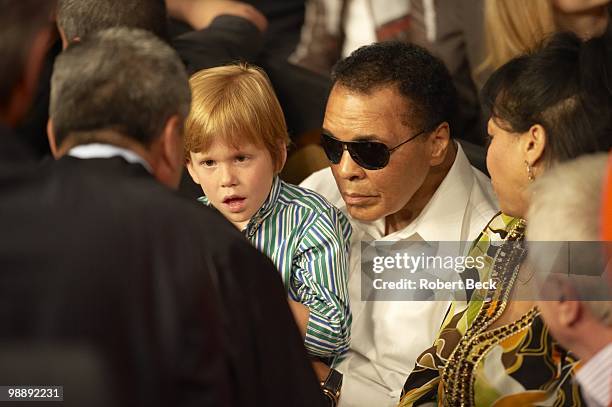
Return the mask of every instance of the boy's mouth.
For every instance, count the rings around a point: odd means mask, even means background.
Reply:
[[[230,212],[234,212],[233,213],[242,211],[245,207],[245,202],[246,198],[239,196],[233,195],[224,198],[222,203],[228,208]]]

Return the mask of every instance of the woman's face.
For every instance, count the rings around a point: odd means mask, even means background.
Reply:
[[[609,24],[610,16],[608,6],[612,0],[553,0],[553,4],[555,12],[555,19],[559,29],[572,31],[583,39],[586,39],[602,35],[606,30]]]
[[[562,12],[567,13],[578,13],[586,11],[609,4],[611,0],[553,0],[553,3],[556,8]]]
[[[491,177],[493,187],[498,198],[501,211],[510,216],[524,217],[527,211],[527,197],[526,190],[530,182],[525,161],[523,137],[528,137],[528,133],[512,133],[499,126],[496,121],[501,123],[499,119],[490,118],[488,122],[488,132],[490,139],[487,155],[487,167]]]

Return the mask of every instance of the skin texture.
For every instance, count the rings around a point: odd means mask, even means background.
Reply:
[[[501,210],[508,215],[522,217],[526,215],[528,204],[528,196],[527,189],[530,183],[527,168],[527,162],[531,166],[533,176],[537,177],[541,173],[543,166],[541,159],[545,143],[545,130],[539,125],[535,125],[525,133],[515,133],[504,129],[509,127],[504,125],[497,119],[490,119],[488,123],[488,132],[491,139],[487,154],[487,167],[491,176],[492,185],[498,198]]]
[[[525,218],[529,202],[528,188],[531,181],[527,169],[527,163],[531,166],[533,178],[537,178],[541,174],[545,167],[542,157],[546,143],[546,133],[544,128],[538,124],[533,125],[529,130],[523,133],[508,131],[510,127],[500,119],[490,118],[488,122],[488,130],[490,142],[487,154],[487,167],[491,177],[491,181],[499,202],[500,208],[507,215]],[[516,320],[525,313],[534,305],[534,301],[526,301],[514,300],[514,298],[533,298],[535,294],[528,292],[532,287],[531,283],[526,286],[520,282],[529,282],[532,271],[522,263],[519,271],[518,278],[519,283],[513,291],[511,305],[506,308],[500,317],[493,322],[488,329],[494,329]]]
[[[199,30],[206,28],[217,17],[221,15],[231,15],[244,18],[250,21],[262,32],[266,31],[268,24],[267,20],[264,15],[251,5],[246,3],[230,0],[166,0],[167,7],[170,15],[186,22],[191,25],[194,29]]]
[[[22,75],[16,83],[11,95],[7,104],[0,103],[0,121],[12,127],[19,124],[27,112],[38,84],[38,79],[44,63],[45,57],[50,45],[53,34],[50,27],[45,27],[35,34],[28,52],[26,61]]]
[[[340,163],[331,165],[334,177],[351,216],[361,221],[371,221],[385,218],[387,233],[391,233],[408,225],[420,212],[430,199],[450,167],[446,165],[449,159],[452,166],[454,158],[454,148],[450,148],[448,124],[444,123],[432,132],[424,134],[402,146],[393,152],[388,165],[381,170],[366,170],[355,163],[346,150],[343,154]],[[422,130],[411,118],[409,102],[391,85],[376,89],[367,94],[355,92],[336,83],[331,92],[326,109],[323,129],[334,138],[344,141],[370,140],[382,142],[390,148],[394,147]],[[444,166],[443,171],[436,171],[435,166]]]
[[[585,363],[599,351],[612,342],[612,328],[598,321],[584,303],[576,300],[577,296],[570,284],[562,278],[552,277],[543,286],[547,293],[544,299],[536,302],[547,325],[556,339],[565,347],[580,357],[582,363]]]
[[[582,12],[608,5],[610,2],[610,0],[553,0],[554,6],[559,10],[563,12],[568,13]]]
[[[609,17],[608,6],[611,0],[553,0],[553,4],[555,12],[555,21],[560,30],[568,30],[572,31],[585,40],[593,37],[602,35],[606,30],[609,23]]]
[[[250,143],[237,146],[231,146],[216,140],[205,152],[190,152],[190,159],[187,165],[188,170],[194,182],[200,185],[203,191],[214,207],[218,210],[240,230],[244,229],[252,217],[261,207],[269,195],[274,177],[283,166],[286,158],[286,146],[279,146],[283,152],[282,161],[279,165],[274,165],[270,152],[265,148]],[[302,336],[306,335],[309,318],[309,308],[301,303],[288,299],[288,302]],[[245,199],[241,202],[230,204],[225,200],[229,196],[237,196]]]
[[[264,148],[251,144],[246,144],[239,146],[230,146],[220,141],[215,141],[206,151],[198,152],[190,152],[190,159],[187,167],[194,182],[200,185],[213,206],[218,210],[240,230],[244,229],[253,215],[257,212],[269,195],[276,171],[269,151]],[[236,199],[227,199],[235,196]]]
[[[183,123],[184,118],[174,115],[169,118],[161,134],[147,147],[139,143],[110,130],[100,130],[96,132],[97,142],[110,144],[131,150],[144,159],[150,165],[152,173],[159,182],[172,189],[178,189],[184,165]],[[53,118],[49,118],[47,126],[48,139],[52,153],[56,159],[60,158],[78,143],[78,137],[69,136],[58,146],[53,126]]]

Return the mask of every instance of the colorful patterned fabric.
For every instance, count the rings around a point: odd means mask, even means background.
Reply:
[[[534,305],[517,320],[505,325],[490,328],[506,309],[514,305],[508,300],[526,252],[523,243],[525,223],[522,219],[508,217],[500,213],[491,220],[470,250],[470,256],[485,256],[485,267],[476,271],[482,280],[491,278],[498,282],[496,289],[474,291],[466,309],[457,313],[453,304],[432,347],[421,354],[413,371],[405,383],[400,402],[400,407],[423,405],[429,403],[450,406],[580,406],[583,402],[577,385],[572,379],[577,361],[554,341]]]
[[[305,344],[309,354],[329,360],[339,360],[349,349],[351,317],[347,289],[347,273],[351,228],[347,218],[340,211],[319,195],[307,189],[286,183],[276,177],[273,183],[270,194],[262,206],[251,219],[243,232],[253,245],[269,257],[275,264],[280,272],[289,295],[292,299],[307,306],[310,312],[305,340]],[[204,195],[198,201],[210,206],[208,199]]]

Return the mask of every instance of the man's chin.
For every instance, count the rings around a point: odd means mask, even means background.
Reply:
[[[381,209],[376,206],[365,206],[347,205],[347,210],[350,216],[355,219],[360,221],[369,222],[375,221],[384,218],[385,214]]]

